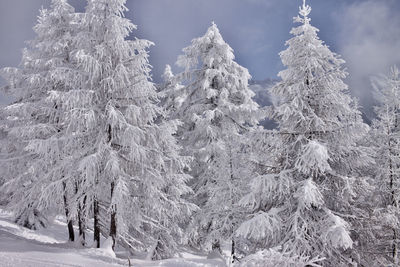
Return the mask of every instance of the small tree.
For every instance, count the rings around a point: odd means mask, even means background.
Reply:
[[[281,248],[278,247],[267,250],[260,251],[254,254],[248,256],[243,259],[234,266],[243,267],[258,267],[256,266],[273,267],[277,266],[284,267],[320,267],[323,260],[322,258],[316,258],[310,259],[309,257],[305,256],[291,255],[291,252],[281,251]]]
[[[168,117],[172,119],[177,117],[176,113],[182,105],[185,100],[186,96],[184,90],[184,86],[180,84],[177,77],[175,77],[170,66],[171,65],[166,65],[166,67],[163,76],[164,81],[160,88],[160,97],[161,101],[160,103],[163,108],[168,112]]]

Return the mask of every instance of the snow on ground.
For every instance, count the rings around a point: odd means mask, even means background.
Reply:
[[[0,209],[0,265],[3,267],[25,266],[23,267],[64,267],[68,266],[79,267],[95,267],[130,266],[127,258],[118,258],[112,257],[107,249],[79,248],[72,244],[65,241],[67,238],[66,225],[62,217],[56,217],[53,223],[48,228],[37,231],[30,230],[15,224],[12,220],[12,214]],[[171,259],[163,261],[146,261],[138,259],[130,259],[131,267],[153,267],[157,266],[164,267],[222,267],[227,266],[222,261],[216,260],[207,260],[205,255],[185,251],[180,254],[182,258]]]

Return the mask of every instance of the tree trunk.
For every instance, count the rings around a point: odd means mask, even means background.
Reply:
[[[74,242],[75,238],[73,225],[73,221],[70,218],[70,211],[68,205],[67,193],[66,188],[66,184],[67,183],[63,182],[64,195],[63,196],[65,212],[67,222],[69,239],[70,242]]]
[[[79,235],[80,241],[83,247],[84,246],[86,245],[86,239],[85,241],[86,235],[86,223],[84,218],[83,213],[86,208],[86,202],[87,198],[86,196],[84,197],[83,206],[80,204],[79,203],[78,210],[78,217]]]
[[[116,218],[117,208],[114,204],[111,210],[111,214],[110,229],[110,237],[111,237],[113,242],[112,244],[112,248],[113,250],[115,249],[117,230]],[[111,184],[111,199],[112,199],[114,191],[115,184],[113,181]]]
[[[393,264],[394,262],[395,266],[398,266],[398,254],[397,241],[398,243],[397,238],[397,233],[396,229],[393,229],[393,243],[392,248]]]
[[[233,140],[231,137],[230,142],[229,148],[230,154],[229,164],[230,166],[230,175],[231,183],[234,184],[234,177],[233,160],[233,156],[232,149],[231,145],[233,144]],[[233,218],[233,214],[232,212],[231,223],[231,230],[232,240],[231,255],[231,259],[232,263],[234,263],[236,258],[235,255],[235,249],[234,230]],[[231,198],[231,209],[233,213],[233,209],[234,203],[233,198]],[[231,192],[231,197],[233,194],[231,190]]]
[[[212,251],[216,251],[220,254],[222,254],[221,245],[220,246],[220,241],[216,239],[216,240],[213,241],[212,246]]]
[[[94,199],[93,205],[94,219],[94,247],[99,248],[100,248],[100,233],[99,214],[99,204],[96,196]]]
[[[235,243],[234,238],[232,238],[232,242],[231,253],[232,263],[234,263],[236,259],[235,252]]]
[[[389,185],[391,192],[391,201],[390,199],[391,205],[397,208],[398,204],[396,199],[396,195],[394,187],[395,180],[394,169],[392,158],[392,156],[397,156],[392,152],[391,145],[391,131],[389,126],[388,128],[388,132],[389,140],[388,138],[389,154],[389,169],[390,177]],[[397,266],[398,257],[397,238],[397,233],[396,229],[393,229],[392,253],[393,261]],[[396,119],[395,126],[397,125],[397,121]]]

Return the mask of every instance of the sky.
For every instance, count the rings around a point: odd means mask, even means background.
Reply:
[[[153,80],[159,82],[166,63],[172,65],[175,72],[180,71],[175,64],[177,57],[183,48],[189,45],[191,40],[204,34],[213,21],[217,24],[225,40],[234,49],[237,62],[247,68],[255,80],[262,80],[268,78],[277,78],[278,72],[284,68],[280,61],[279,52],[285,49],[285,41],[291,37],[289,33],[293,25],[293,17],[297,15],[302,0],[126,0],[129,10],[126,14],[139,28],[130,36],[147,39],[155,43],[150,52],[150,61],[153,66]],[[359,99],[365,113],[371,117],[372,96],[370,82],[371,76],[388,72],[390,67],[395,64],[400,65],[400,0],[306,0],[313,9],[311,16],[313,25],[320,29],[319,36],[333,51],[341,55],[346,61],[346,66],[350,75],[346,81],[350,86],[352,94]],[[20,63],[22,49],[25,45],[24,41],[34,38],[32,28],[36,22],[38,11],[41,7],[48,7],[51,0],[0,0],[0,67],[16,66]],[[86,0],[69,0],[78,12],[84,11]],[[6,102],[9,100],[2,95],[0,102]]]

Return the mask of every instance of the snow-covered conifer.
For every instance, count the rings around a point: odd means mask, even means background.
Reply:
[[[23,174],[30,177],[28,189],[20,192],[20,202],[31,200],[36,210],[36,205],[47,212],[65,205],[70,210],[69,218],[78,218],[81,238],[84,238],[85,225],[90,216],[94,217],[94,246],[100,247],[100,234],[111,239],[114,247],[117,240],[122,244],[135,249],[148,249],[155,243],[154,258],[168,257],[172,255],[183,237],[182,225],[195,207],[180,197],[192,191],[186,184],[190,177],[182,171],[188,163],[188,159],[179,155],[180,148],[172,136],[179,125],[175,122],[162,122],[164,111],[157,106],[158,100],[154,84],[150,80],[150,67],[147,49],[152,43],[146,40],[125,40],[136,27],[122,15],[127,9],[124,0],[89,0],[85,14],[72,15],[72,10],[67,8],[72,16],[61,14],[61,5],[68,6],[64,0],[54,0],[51,11],[44,11],[39,24],[36,28],[39,37],[35,40],[33,49],[25,52],[22,70],[7,69],[10,86],[21,90],[21,100],[16,104],[10,106],[5,110],[26,111],[24,118],[18,113],[14,117],[28,138],[23,147],[32,155]],[[15,127],[16,134],[24,133]]]
[[[368,132],[368,126],[364,124],[356,105],[348,93],[348,86],[342,81],[347,75],[342,66],[344,61],[327,47],[317,36],[318,29],[311,25],[309,15],[312,9],[304,1],[300,9],[300,15],[293,20],[302,24],[291,31],[294,37],[287,42],[288,48],[280,54],[283,64],[288,68],[278,74],[282,80],[270,90],[276,101],[270,116],[278,123],[279,146],[276,155],[277,168],[273,175],[269,175],[255,181],[254,187],[260,192],[277,186],[281,193],[273,196],[280,197],[264,202],[262,212],[250,220],[257,220],[259,216],[263,216],[263,232],[265,236],[263,241],[272,246],[280,237],[280,244],[288,248],[296,255],[321,256],[326,258],[330,265],[349,263],[343,251],[352,248],[353,242],[350,236],[350,225],[348,215],[356,217],[361,212],[353,205],[360,168],[366,163],[367,157],[357,143]],[[246,224],[250,226],[257,223],[251,221]],[[248,237],[253,231],[248,231]],[[241,233],[247,233],[242,229]]]
[[[190,177],[182,172],[188,161],[178,154],[179,148],[172,136],[178,124],[172,122],[163,122],[158,120],[164,112],[157,105],[158,100],[155,86],[150,80],[151,67],[148,61],[148,48],[152,43],[142,39],[126,40],[135,26],[122,15],[127,9],[125,5],[126,0],[89,0],[87,8],[81,22],[82,28],[76,38],[76,49],[73,53],[78,68],[74,89],[66,92],[54,90],[48,99],[64,107],[63,119],[66,129],[65,146],[71,154],[67,162],[74,166],[68,175],[78,177],[76,197],[77,203],[85,207],[85,217],[93,213],[95,246],[100,246],[100,233],[113,239],[113,249],[117,240],[135,249],[147,249],[150,243],[165,248],[157,257],[168,257],[173,253],[181,234],[177,218],[184,221],[194,208],[180,197],[191,191],[185,184]],[[164,231],[167,226],[173,228],[173,231]]]
[[[254,93],[248,88],[248,81],[250,77],[249,71],[235,62],[232,48],[224,41],[217,26],[213,23],[204,36],[194,39],[191,45],[183,49],[183,54],[178,59],[177,64],[186,70],[177,76],[183,79],[185,100],[177,112],[177,118],[181,120],[183,124],[179,131],[178,137],[187,154],[194,157],[190,172],[194,178],[193,187],[195,191],[196,202],[202,210],[197,214],[194,224],[196,228],[194,240],[202,245],[211,244],[213,248],[219,249],[220,241],[232,237],[237,225],[239,215],[236,205],[243,193],[241,184],[244,176],[240,174],[244,165],[240,162],[244,141],[243,133],[249,131],[250,127],[258,124],[258,106],[252,99]]]
[[[74,9],[64,0],[53,0],[50,9],[43,9],[34,30],[37,35],[35,39],[29,42],[29,47],[24,50],[22,61],[19,69],[13,68],[5,68],[2,73],[8,82],[7,89],[17,100],[14,104],[8,106],[3,110],[8,117],[7,138],[16,144],[12,145],[18,148],[8,155],[7,161],[18,173],[5,184],[5,190],[11,193],[10,205],[13,207],[19,222],[29,227],[36,228],[41,224],[43,225],[44,219],[40,213],[50,206],[54,208],[58,198],[63,198],[63,209],[65,210],[68,222],[70,240],[74,240],[74,233],[72,225],[72,212],[69,203],[71,198],[72,186],[70,182],[65,179],[63,183],[51,184],[53,177],[46,174],[51,166],[61,159],[61,149],[52,137],[61,131],[62,127],[61,122],[53,115],[56,108],[45,101],[50,91],[64,87],[64,83],[60,80],[57,71],[65,68],[69,65],[70,47],[75,26],[71,23],[75,17]],[[53,191],[42,192],[42,189],[47,186],[52,186]],[[63,175],[59,172],[55,176],[59,179]]]
[[[247,179],[247,186],[246,193],[240,200],[238,204],[243,207],[245,212],[242,220],[235,234],[236,234],[239,244],[239,252],[244,255],[248,255],[267,248],[272,248],[279,245],[282,239],[282,230],[283,219],[280,214],[280,210],[279,206],[286,200],[288,190],[291,185],[291,181],[284,173],[280,174],[279,154],[282,144],[279,134],[276,130],[258,130],[249,134],[249,146],[250,152],[247,161],[251,168],[251,172]]]
[[[378,118],[373,122],[371,138],[375,153],[375,181],[376,191],[378,198],[373,217],[374,231],[369,243],[364,243],[364,250],[375,251],[377,255],[385,255],[381,257],[374,256],[375,260],[382,260],[375,263],[381,265],[399,264],[399,234],[400,221],[399,198],[400,182],[399,178],[400,172],[400,93],[400,72],[395,65],[388,76],[382,76],[373,79],[373,83],[376,93],[376,97],[380,105],[374,108]],[[389,257],[391,259],[388,263],[383,261]]]
[[[168,117],[172,119],[177,117],[176,113],[179,109],[184,101],[185,101],[185,97],[184,86],[180,84],[177,78],[173,73],[170,65],[166,65],[166,67],[163,76],[164,81],[160,89],[160,94],[161,106],[167,111]]]

